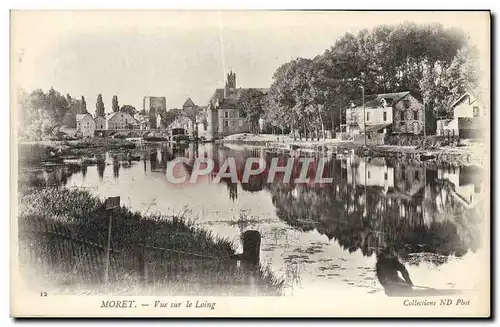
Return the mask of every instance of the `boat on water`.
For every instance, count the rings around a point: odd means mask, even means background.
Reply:
[[[105,163],[105,159],[103,158],[93,156],[91,157],[82,157],[81,160],[81,164],[84,165],[89,165],[100,164]]]
[[[152,136],[147,136],[143,138],[144,141],[151,142],[158,142],[165,141],[168,139],[164,137]]]

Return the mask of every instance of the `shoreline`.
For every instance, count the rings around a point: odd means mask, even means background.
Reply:
[[[487,161],[486,145],[478,142],[471,145],[463,146],[443,146],[439,147],[431,146],[413,146],[391,145],[362,145],[356,144],[350,141],[329,140],[311,141],[303,141],[293,140],[287,137],[282,137],[279,143],[266,140],[224,139],[217,142],[218,144],[225,145],[236,146],[244,148],[263,148],[275,153],[295,151],[310,153],[340,154],[343,155],[353,153],[359,156],[366,156],[380,158],[389,158],[402,159],[439,164],[447,164],[467,166],[476,166],[483,167]]]

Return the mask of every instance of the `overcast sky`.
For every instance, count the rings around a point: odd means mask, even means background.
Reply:
[[[416,12],[335,12],[221,11],[79,11],[16,12],[12,13],[11,42],[13,66],[12,75],[14,86],[19,86],[30,92],[37,87],[47,90],[52,86],[63,94],[69,93],[74,97],[86,96],[88,110],[94,114],[97,94],[102,93],[107,111],[111,111],[111,101],[113,94],[118,96],[120,105],[129,104],[141,110],[143,95],[166,96],[168,108],[181,107],[187,97],[191,97],[196,104],[205,105],[215,88],[224,86],[224,71],[232,70],[237,74],[237,87],[269,87],[274,72],[279,65],[296,57],[313,57],[331,46],[337,38],[347,32],[354,32],[381,24],[398,24],[407,20],[419,23],[440,22],[446,26],[458,26],[471,36],[472,43],[480,44],[483,56],[489,54],[489,24],[486,13]]]

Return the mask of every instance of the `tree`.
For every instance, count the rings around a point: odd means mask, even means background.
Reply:
[[[118,101],[118,98],[115,94],[112,99],[112,108],[113,112],[118,112],[120,109]]]
[[[424,98],[429,118],[435,115],[450,115],[450,105],[467,90],[474,91],[477,87],[475,49],[470,48],[462,31],[452,28],[444,28],[441,24],[418,25],[411,22],[393,26],[382,25],[370,30],[362,30],[356,34],[347,33],[336,41],[330,49],[312,59],[297,58],[280,66],[275,72],[270,90],[264,99],[264,117],[275,126],[286,126],[298,133],[300,137],[315,134],[318,138],[321,131],[324,138],[326,126],[340,125],[342,113],[351,101],[360,102],[361,98],[360,86],[363,86],[367,95],[406,91],[410,91],[418,98]]]
[[[240,117],[243,117],[248,124],[252,133],[258,133],[259,129],[259,120],[264,113],[263,108],[263,102],[264,94],[260,91],[255,89],[249,88],[251,89],[245,89],[241,95],[237,104],[237,109],[238,107],[240,113]]]
[[[122,112],[130,114],[133,118],[133,116],[138,113],[137,112],[136,108],[131,105],[123,105],[120,110]]]
[[[80,109],[79,113],[81,114],[85,114],[88,113],[87,108],[85,97],[82,94],[80,102]]]
[[[104,117],[105,115],[105,107],[102,98],[102,94],[98,94],[96,104],[96,109],[95,116],[98,117]]]
[[[175,108],[167,111],[166,111],[165,115],[161,117],[162,121],[162,123],[161,121],[162,126],[168,126],[172,123],[183,113],[182,109]]]

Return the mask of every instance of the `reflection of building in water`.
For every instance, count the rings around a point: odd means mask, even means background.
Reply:
[[[114,162],[113,160],[113,176],[116,178],[120,177],[119,176],[120,164],[116,159]]]
[[[402,163],[397,162],[395,166],[395,191],[407,196],[413,197],[418,195],[422,197],[425,184],[425,168],[422,166],[412,166]]]
[[[106,165],[104,162],[102,163],[98,163],[97,168],[98,175],[100,180],[102,181],[103,179],[105,169]]]
[[[443,188],[442,192],[448,192],[460,203],[467,208],[471,208],[475,206],[479,200],[482,189],[482,184],[480,180],[479,172],[476,169],[467,167],[449,167],[442,169],[438,169],[437,173],[438,179],[445,181],[450,184],[451,188]],[[443,205],[442,201],[435,201],[439,204],[438,209],[443,210]]]
[[[384,158],[373,158],[370,160],[359,158],[350,158],[346,159],[347,167],[357,167],[354,169],[347,169],[347,180],[349,184],[364,186],[377,186],[381,187],[386,191],[390,188],[394,187],[394,168],[389,166]]]

